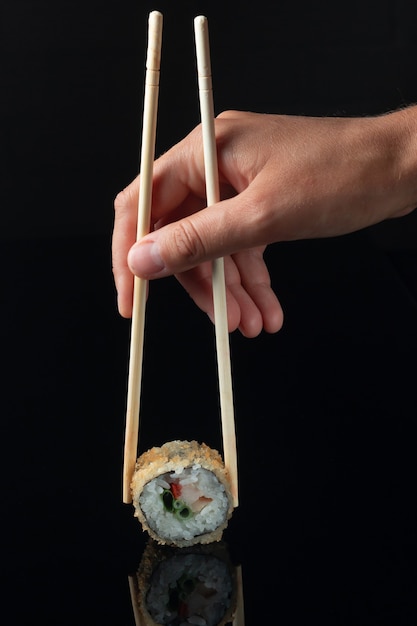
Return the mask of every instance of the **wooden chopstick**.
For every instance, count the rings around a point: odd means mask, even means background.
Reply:
[[[149,14],[148,25],[148,37],[145,82],[140,171],[140,183],[138,205],[137,239],[141,238],[149,232],[152,189],[153,164],[155,156],[156,124],[158,103],[163,16],[159,11],[153,11]],[[134,282],[129,365],[124,454],[123,483],[123,503],[132,503],[132,497],[130,484],[134,473],[138,449],[140,398],[142,375],[143,349],[147,284],[147,280],[134,276]]]
[[[232,383],[226,297],[224,262],[223,257],[213,260],[212,267],[212,283],[214,306],[215,330],[222,430],[224,462],[230,477],[234,506],[238,507],[238,481],[236,440]],[[217,203],[220,199],[217,157],[214,121],[214,110],[211,65],[208,28],[208,22],[205,16],[199,15],[194,20],[198,81],[202,127],[206,185],[207,207]]]

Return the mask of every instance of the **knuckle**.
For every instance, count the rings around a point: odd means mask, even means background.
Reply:
[[[127,195],[126,190],[121,190],[116,196],[114,200],[114,209],[117,214],[120,214],[124,209],[126,205],[127,201]]]
[[[235,117],[236,114],[235,111],[231,110],[222,110],[217,116],[218,119],[229,119]]]
[[[127,211],[129,211],[133,203],[134,199],[134,191],[131,184],[125,188],[117,194],[114,200],[114,209],[117,214],[123,214]]]
[[[176,225],[173,234],[173,241],[176,249],[182,258],[192,261],[195,259],[201,259],[205,253],[205,248],[202,240],[198,232],[191,221],[192,220],[184,219]]]

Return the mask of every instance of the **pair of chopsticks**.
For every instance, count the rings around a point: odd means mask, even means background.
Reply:
[[[163,16],[158,10],[149,14],[143,119],[138,210],[137,240],[149,233],[152,190],[153,163],[155,156],[156,123],[158,103]],[[238,507],[238,487],[236,442],[226,298],[224,259],[220,258],[212,261],[212,284],[214,307],[214,318],[222,430],[224,464],[229,474],[234,505]],[[134,285],[126,418],[123,479],[123,501],[129,504],[132,500],[130,484],[134,473],[137,457],[144,334],[147,280],[134,276]],[[198,81],[202,129],[206,185],[207,207],[220,201],[217,158],[214,125],[214,111],[211,66],[207,17],[198,15],[194,21]]]

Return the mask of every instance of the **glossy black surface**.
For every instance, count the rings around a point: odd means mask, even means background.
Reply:
[[[276,335],[247,340],[234,333],[231,338],[240,470],[240,503],[224,536],[235,564],[242,567],[247,625],[270,620],[272,611],[286,625],[318,620],[324,624],[411,624],[415,621],[416,475],[416,401],[415,384],[417,259],[415,252],[390,253],[376,249],[365,235],[355,235],[337,240],[279,245],[268,255],[272,274],[287,317],[283,330]],[[3,271],[2,344],[3,377],[2,430],[4,548],[2,558],[6,602],[12,606],[12,624],[23,624],[35,616],[45,624],[134,624],[127,577],[137,569],[147,540],[129,506],[121,503],[121,477],[129,323],[116,313],[107,238],[64,239],[2,242],[1,257]],[[148,304],[140,445],[142,450],[172,438],[198,438],[215,447],[220,445],[212,327],[174,281],[169,280],[152,283]],[[399,271],[405,263],[413,284]]]

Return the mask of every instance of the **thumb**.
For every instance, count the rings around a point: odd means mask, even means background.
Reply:
[[[146,279],[160,278],[188,270],[206,261],[212,260],[254,245],[254,242],[246,241],[242,207],[240,200],[238,212],[234,206],[237,198],[232,198],[218,203],[202,210],[192,215],[162,227],[144,237],[134,244],[128,253],[128,264],[131,271],[136,275]]]

